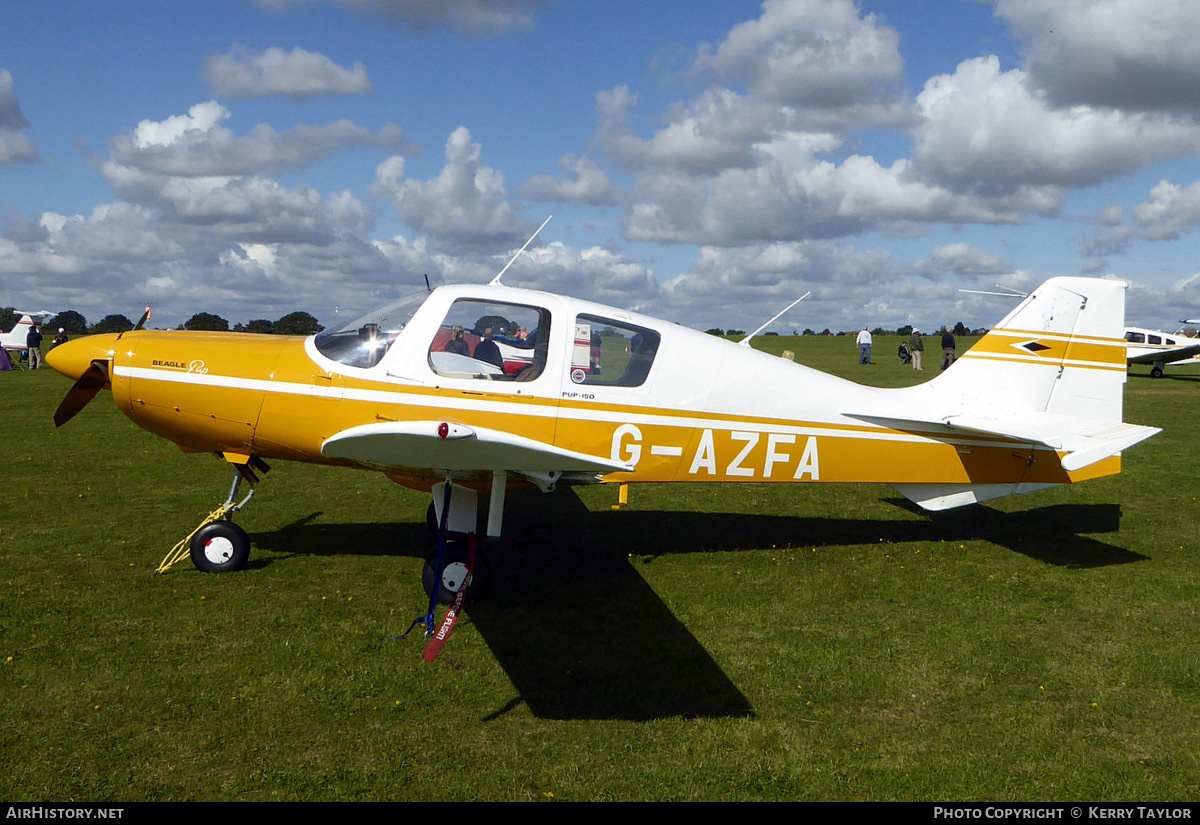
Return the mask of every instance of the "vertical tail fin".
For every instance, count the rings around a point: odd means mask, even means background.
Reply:
[[[941,390],[957,394],[973,413],[1004,414],[1042,412],[1113,423],[1121,422],[1126,371],[1126,355],[1123,337],[1125,284],[1120,281],[1059,276],[1046,282],[1026,298],[965,354],[947,373],[935,380]]]
[[[1049,280],[1032,293],[941,376],[917,388],[913,398],[923,410],[937,410],[926,418],[949,428],[1000,437],[1055,451],[1068,481],[1116,471],[1111,468],[1101,470],[1098,463],[1157,433],[1159,429],[1128,424],[1122,422],[1123,392],[1127,369],[1124,338],[1124,282],[1063,276]],[[1056,485],[1052,483],[1030,483],[1024,478],[1001,483],[895,484],[895,489],[928,509],[942,509]]]

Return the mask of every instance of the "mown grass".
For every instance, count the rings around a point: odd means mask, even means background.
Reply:
[[[1200,368],[1185,366],[1156,381],[1137,370],[1126,386],[1126,420],[1163,427],[1164,433],[1128,452],[1122,476],[930,517],[881,486],[664,485],[633,488],[630,507],[614,512],[614,487],[512,495],[491,599],[468,610],[439,661],[425,664],[420,637],[387,641],[425,608],[418,572],[430,544],[423,523],[427,500],[369,473],[278,463],[240,519],[255,544],[249,568],[214,577],[186,568],[154,577],[156,562],[227,493],[228,471],[212,457],[187,456],[124,419],[105,394],[59,432],[49,418],[69,383],[51,372],[0,374],[0,403],[8,481],[0,522],[0,720],[0,797],[11,800],[349,799],[524,800],[848,799],[987,800],[1187,800],[1200,792],[1195,720],[1200,713],[1200,644],[1197,640],[1195,425]],[[875,385],[898,386],[937,375],[934,352],[923,375],[895,364],[895,342],[876,340],[876,366],[860,367],[850,338],[770,338],[755,344],[797,352],[797,360]]]

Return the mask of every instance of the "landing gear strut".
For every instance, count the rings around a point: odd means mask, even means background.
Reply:
[[[429,601],[428,612],[414,620],[405,635],[418,625],[424,626],[427,637],[432,637],[423,655],[428,662],[435,660],[449,636],[465,603],[482,598],[490,581],[490,564],[478,548],[476,535],[478,495],[474,490],[456,485],[448,478],[432,488],[433,502],[427,520],[432,528],[436,522],[438,541],[437,551],[425,561],[422,573],[422,584]],[[499,536],[507,477],[505,472],[496,470],[493,474],[492,491],[487,531],[489,538]],[[438,602],[451,605],[441,623],[435,623]]]
[[[192,534],[186,542],[193,565],[202,572],[214,573],[231,572],[242,569],[248,560],[250,552],[250,541],[245,531],[232,521],[233,514],[243,508],[254,494],[259,479],[253,469],[266,473],[271,468],[257,456],[249,456],[244,463],[233,463],[235,472],[226,501],[208,517],[205,523]],[[250,490],[241,501],[236,501],[242,482],[249,484]],[[176,562],[181,554],[177,553],[159,567],[162,572]]]
[[[427,525],[439,544],[437,550],[427,558],[422,573],[422,586],[432,603],[435,589],[439,589],[437,599],[443,604],[450,604],[466,576],[470,563],[469,540],[474,540],[478,527],[478,493],[448,480],[433,487],[432,500],[426,515]],[[507,480],[507,472],[494,471],[486,531],[488,540],[498,539],[500,535]],[[485,596],[491,579],[491,568],[484,552],[477,545],[471,583],[465,595],[465,602],[477,601]],[[443,552],[442,571],[438,572],[438,551]],[[434,586],[440,577],[440,589]]]

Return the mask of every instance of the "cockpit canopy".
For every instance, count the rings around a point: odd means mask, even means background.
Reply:
[[[314,343],[319,352],[330,359],[351,367],[370,368],[378,364],[396,339],[429,296],[430,292],[422,291],[411,295],[319,334],[315,338]]]
[[[478,286],[478,291],[457,289],[430,304],[425,311],[440,314],[441,322],[434,326],[430,317],[408,327],[433,293],[419,292],[317,335],[313,342],[320,355],[347,367],[367,370],[379,365],[401,334],[423,336],[422,340],[404,343],[406,353],[424,352],[426,376],[445,379],[499,382],[528,382],[538,380],[552,362],[560,371],[553,380],[569,379],[572,383],[591,386],[640,387],[646,383],[661,342],[661,333],[636,322],[627,314],[594,305],[581,306],[574,310],[562,302],[548,302],[539,293]],[[414,362],[398,368],[420,381],[421,369]]]

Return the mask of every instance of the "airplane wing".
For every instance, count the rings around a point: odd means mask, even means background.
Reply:
[[[1129,356],[1126,361],[1130,364],[1171,363],[1191,358],[1200,355],[1200,341],[1192,345],[1163,349],[1154,350],[1136,355]]]
[[[1091,421],[1079,417],[1041,412],[1032,412],[1001,419],[977,415],[953,415],[934,420],[893,419],[876,416],[854,416],[893,428],[903,429],[914,426],[927,427],[931,424],[941,425],[953,430],[962,430],[1043,445],[1063,454],[1060,464],[1066,472],[1077,471],[1118,453],[1162,431],[1158,428],[1131,424]]]
[[[321,446],[322,457],[333,459],[345,459],[376,468],[415,468],[454,471],[476,471],[499,470],[536,473],[555,472],[578,472],[603,474],[634,471],[632,465],[597,456],[567,450],[508,432],[441,421],[378,422],[350,428],[327,439]]]

